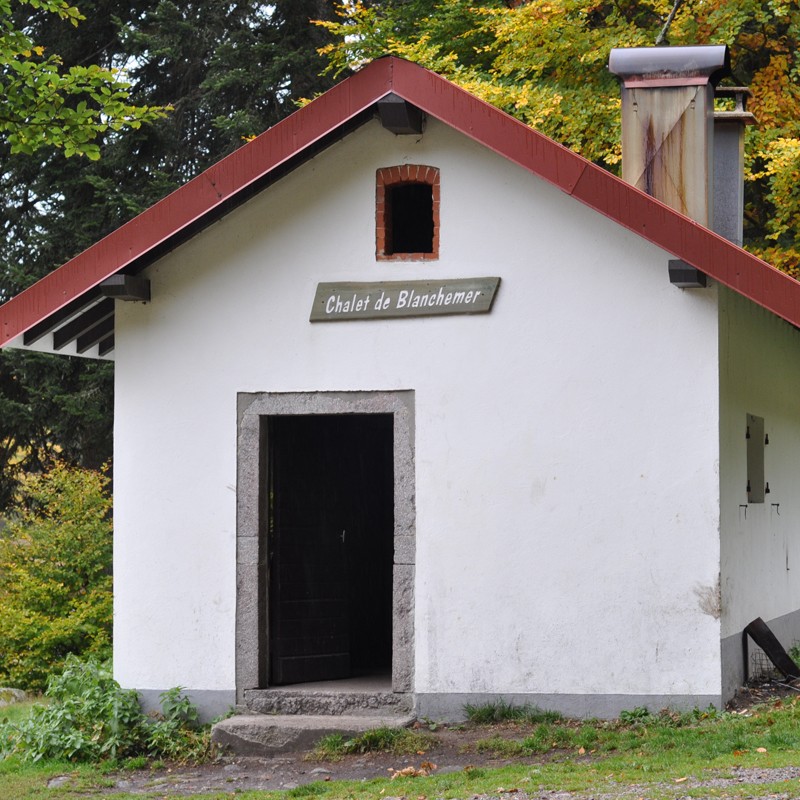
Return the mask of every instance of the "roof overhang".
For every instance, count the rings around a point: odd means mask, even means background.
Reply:
[[[576,199],[793,324],[800,327],[800,283],[747,252],[434,73],[394,56],[378,59],[248,143],[0,307],[0,345],[55,350],[52,337],[82,317],[61,339],[81,328],[81,346],[88,344],[87,334],[97,338],[80,354],[108,358],[113,348],[113,316],[105,318],[85,331],[82,326],[104,313],[93,308],[109,301],[100,286],[114,275],[136,275],[154,261],[359,126],[380,114],[401,132],[414,131],[422,124],[420,114],[435,118],[561,189]],[[62,347],[61,352],[79,352],[77,336]]]

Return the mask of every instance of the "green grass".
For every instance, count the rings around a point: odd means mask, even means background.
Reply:
[[[323,737],[310,755],[311,760],[338,760],[348,754],[362,754],[372,752],[387,752],[399,755],[404,754],[413,754],[429,748],[435,740],[432,736],[403,728],[380,727],[363,733],[349,739],[340,734],[333,734]]]
[[[528,705],[516,706],[502,699],[498,702],[479,705],[468,704],[463,707],[468,719],[472,724],[491,724],[510,721],[521,722],[532,724],[543,722],[556,722],[562,719],[560,712],[542,710],[537,707]]]
[[[299,786],[287,792],[288,797],[293,798],[313,797],[319,795],[324,794],[328,791],[326,784],[322,782],[314,782],[309,784]]]
[[[7,720],[16,724],[27,718],[30,714],[32,709],[35,704],[43,704],[45,701],[41,698],[37,698],[18,703],[16,703],[0,707],[0,721]]]
[[[285,792],[239,792],[236,796],[242,800],[289,800],[318,796],[327,800],[380,800],[388,796],[461,798],[515,789],[531,791],[571,791],[579,797],[600,793],[622,793],[635,785],[636,796],[667,800],[683,797],[724,798],[765,797],[777,794],[799,796],[800,782],[759,784],[732,782],[721,788],[693,786],[696,779],[729,776],[733,766],[766,768],[796,765],[800,748],[800,700],[755,710],[750,716],[704,712],[654,715],[635,709],[616,721],[549,720],[538,716],[495,723],[474,746],[475,751],[511,758],[523,756],[536,762],[532,764],[519,763],[499,770],[473,765],[459,772],[427,777],[400,777],[394,780],[316,782]],[[134,800],[134,796],[123,792],[110,794],[109,765],[83,766],[51,762],[26,765],[13,758],[0,762],[0,800],[74,800],[91,796],[124,800]],[[418,750],[429,750],[433,736],[409,730],[382,729],[350,739],[328,737],[324,756],[375,751],[412,754],[410,762],[417,765],[430,757],[417,755]],[[71,775],[71,785],[46,790],[48,780],[59,775]],[[229,792],[201,796],[208,800],[231,796]],[[469,751],[462,755],[464,763],[470,760]]]

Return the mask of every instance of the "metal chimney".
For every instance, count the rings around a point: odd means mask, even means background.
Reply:
[[[723,87],[716,90],[715,97],[734,98],[734,109],[714,112],[714,205],[713,230],[741,247],[743,240],[744,170],[744,137],[746,125],[756,122],[754,115],[746,110],[746,103],[751,94],[750,90],[744,87]]]
[[[727,45],[711,46],[629,48],[611,50],[608,69],[622,80],[622,175],[623,179],[709,228],[713,220],[713,149],[714,85],[731,70]]]

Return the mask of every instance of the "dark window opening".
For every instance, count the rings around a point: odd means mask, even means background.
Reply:
[[[404,183],[387,187],[387,213],[390,230],[387,240],[387,254],[406,253],[432,253],[434,249],[433,190],[430,184],[416,183]]]

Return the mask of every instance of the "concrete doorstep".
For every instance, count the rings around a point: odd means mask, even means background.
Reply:
[[[414,717],[393,715],[385,716],[368,715],[360,716],[242,714],[223,720],[213,726],[211,736],[213,743],[234,754],[245,756],[257,756],[277,753],[311,749],[326,735],[337,733],[351,737],[372,729],[383,727],[398,728],[407,727],[414,722]]]

